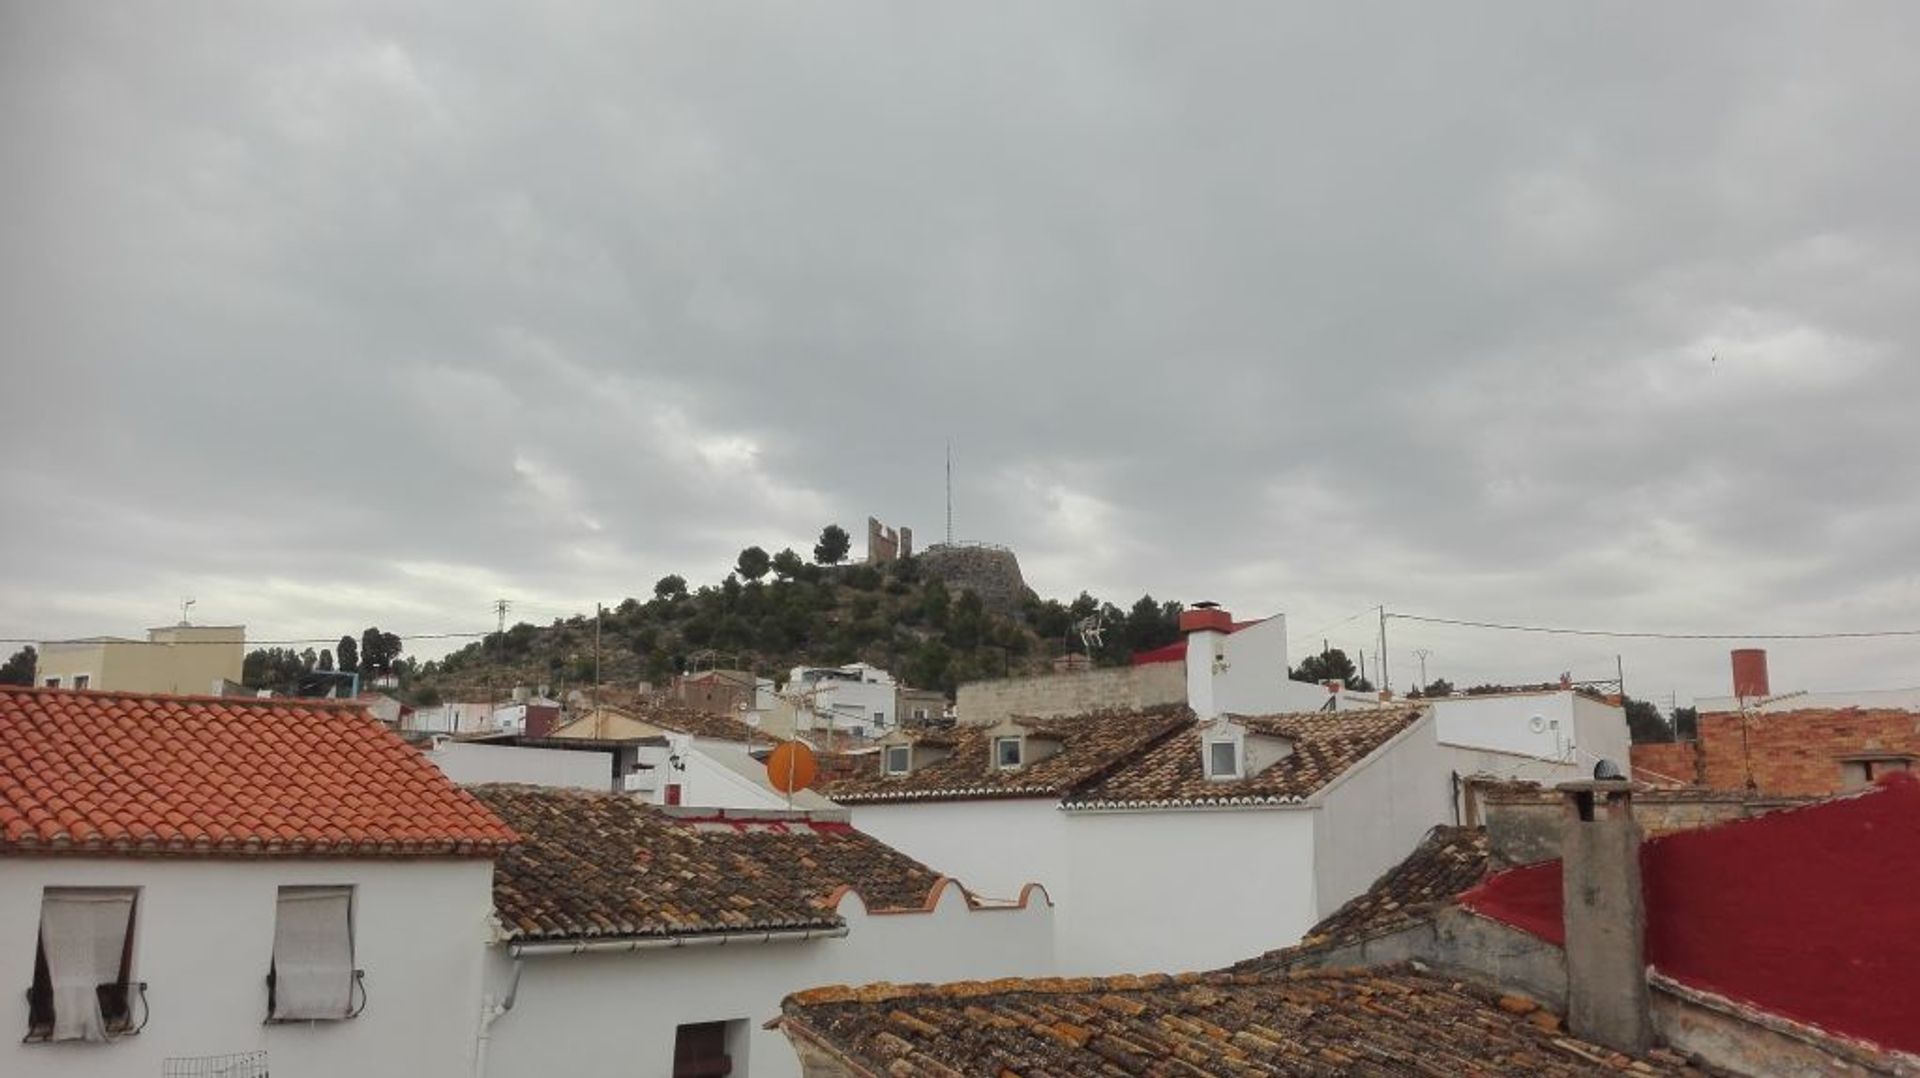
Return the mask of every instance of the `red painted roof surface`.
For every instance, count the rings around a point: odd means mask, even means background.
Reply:
[[[1187,650],[1187,641],[1183,639],[1161,647],[1133,653],[1130,659],[1131,665],[1146,665],[1159,663],[1184,661]],[[1263,618],[1233,623],[1228,632],[1237,632],[1268,620]]]
[[[432,764],[353,702],[180,696],[0,687],[0,853],[154,853],[331,856],[490,856],[518,838],[497,816],[445,778]]]
[[[1920,778],[1896,772],[1871,791],[1701,830],[1671,833],[1642,846],[1643,887],[1648,917],[1646,951],[1649,963],[1680,982],[1747,1003],[1793,1020],[1908,1052],[1920,1051],[1920,860]],[[1555,943],[1563,943],[1561,863],[1556,860],[1496,875],[1461,899],[1468,908]]]

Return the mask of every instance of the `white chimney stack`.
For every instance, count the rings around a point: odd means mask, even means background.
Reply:
[[[1232,627],[1232,616],[1212,602],[1201,602],[1180,615],[1180,629],[1186,636],[1186,680],[1188,704],[1198,720],[1204,722],[1213,720],[1220,714],[1215,687],[1215,680],[1224,662],[1224,642]]]

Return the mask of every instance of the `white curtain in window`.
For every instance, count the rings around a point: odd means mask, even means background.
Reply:
[[[119,982],[122,958],[131,924],[133,897],[132,891],[96,892],[50,890],[43,896],[41,938],[51,983],[55,1019],[52,1040],[104,1040],[105,1036],[96,987]]]
[[[273,952],[275,979],[273,1018],[281,1019],[341,1019],[350,1011],[353,955],[350,923],[351,887],[284,888],[280,889]]]

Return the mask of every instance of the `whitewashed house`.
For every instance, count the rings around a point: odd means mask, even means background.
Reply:
[[[545,745],[571,740],[620,741],[638,745],[637,766],[623,788],[644,800],[655,805],[745,809],[801,808],[808,809],[832,807],[824,798],[805,790],[790,797],[769,784],[763,760],[779,741],[734,718],[676,705],[656,704],[628,709],[604,705],[557,727]]]
[[[853,810],[855,824],[890,845],[958,874],[980,893],[1005,895],[1032,879],[1044,884],[1057,905],[1056,954],[1062,973],[1211,968],[1297,938],[1408,854],[1431,827],[1462,822],[1474,779],[1558,781],[1588,776],[1596,754],[1624,761],[1626,733],[1620,710],[1563,696],[1492,697],[1289,714],[1238,714],[1231,708],[1264,699],[1270,685],[1243,689],[1210,677],[1193,677],[1194,706],[1023,720],[882,739],[878,767],[824,787],[822,792]],[[1205,615],[1190,622],[1188,655],[1206,658],[1225,634]]]
[[[493,785],[472,790],[523,836],[523,843],[501,857],[494,880],[498,928],[488,952],[483,1034],[487,1075],[725,1075],[782,1078],[800,1073],[780,1034],[764,1029],[785,995],[817,985],[986,978],[1052,973],[1051,908],[1041,888],[1025,888],[1012,903],[976,904],[957,883],[848,826],[844,814],[721,812],[657,809],[620,796]]]
[[[352,1074],[455,1078],[472,1074],[494,853],[514,839],[511,831],[353,702],[0,689],[0,964],[24,990],[0,994],[0,1074],[11,1076],[156,1076],[224,1060],[222,1074],[302,1078]]]

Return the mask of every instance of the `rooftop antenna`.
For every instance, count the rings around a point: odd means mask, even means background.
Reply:
[[[182,599],[181,606],[181,615],[180,626],[186,626],[190,625],[189,615],[191,608],[197,603],[194,598],[188,597]]]
[[[1090,656],[1102,646],[1104,630],[1100,613],[1095,614],[1078,622],[1076,628],[1086,654]]]
[[[945,539],[947,545],[951,546],[953,542],[952,513],[952,467],[951,438],[946,441],[946,516]]]

